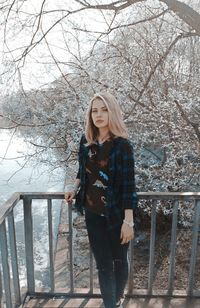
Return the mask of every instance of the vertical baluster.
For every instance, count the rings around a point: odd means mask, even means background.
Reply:
[[[71,205],[68,205],[68,212],[69,228],[69,245],[70,261],[70,292],[73,293],[74,291],[74,281],[73,266],[74,262],[73,249],[73,233],[72,216],[72,209]]]
[[[151,215],[151,227],[150,244],[150,253],[149,266],[149,270],[148,287],[148,294],[151,295],[152,293],[152,288],[154,276],[154,264],[155,248],[155,244],[156,226],[156,204],[157,204],[156,200],[153,200]]]
[[[1,265],[0,268],[0,308],[2,307],[2,299],[3,295],[2,284],[2,278],[1,269]]]
[[[192,296],[193,292],[193,288],[195,272],[196,261],[197,253],[198,235],[199,228],[199,224],[200,206],[200,200],[196,201],[195,199],[195,210],[193,226],[192,246],[192,249],[190,261],[189,275],[188,288],[188,295],[191,296]]]
[[[179,202],[177,201],[176,201],[173,207],[173,216],[171,234],[170,253],[169,267],[168,284],[168,295],[172,295],[173,284],[174,282],[175,263],[176,246],[177,228],[178,207]]]
[[[4,286],[6,302],[6,308],[12,308],[11,290],[10,287],[10,275],[8,259],[8,248],[7,241],[6,230],[5,221],[3,221],[0,225],[0,244],[2,261],[3,275],[4,282]]]
[[[32,213],[31,209],[32,205],[32,201],[29,197],[24,197],[23,203],[24,207],[24,223],[25,243],[26,262],[27,278],[27,284],[28,292],[34,292],[35,290],[34,270],[34,266],[33,249],[33,230]]]
[[[89,248],[90,263],[90,293],[93,294],[93,257],[91,248]]]
[[[54,292],[55,286],[54,274],[54,270],[53,249],[53,235],[52,218],[52,200],[50,199],[47,200],[48,204],[48,226],[49,244],[49,253],[50,271],[50,282],[51,292]]]
[[[131,295],[133,290],[133,282],[134,266],[134,262],[133,258],[134,254],[134,250],[133,239],[130,243],[130,267],[128,281],[128,294]]]
[[[19,279],[18,262],[17,253],[16,240],[16,236],[14,224],[14,221],[13,210],[8,216],[9,237],[10,245],[11,258],[12,266],[13,279],[15,298],[16,304],[20,305],[21,303],[20,288]]]

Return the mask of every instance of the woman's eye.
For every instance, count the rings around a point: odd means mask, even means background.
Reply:
[[[101,112],[107,112],[109,110],[105,109],[101,109],[100,113]],[[92,113],[97,113],[99,111],[95,110],[92,110]]]

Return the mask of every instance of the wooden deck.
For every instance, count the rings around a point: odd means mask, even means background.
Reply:
[[[200,299],[191,299],[175,298],[171,299],[161,298],[136,298],[134,299],[124,299],[122,305],[127,308],[200,308]],[[102,308],[104,307],[101,299],[86,299],[80,298],[82,299],[54,299],[56,300],[50,299],[32,299],[25,304],[22,308],[36,308],[43,307],[50,308],[59,307],[76,308],[80,307],[89,308]]]

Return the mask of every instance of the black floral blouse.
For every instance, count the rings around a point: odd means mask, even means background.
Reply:
[[[85,199],[85,207],[95,213],[100,214],[105,214],[106,195],[109,179],[109,170],[108,166],[109,154],[112,147],[112,140],[108,140],[101,144],[98,143],[91,145],[88,152],[88,156],[86,162],[86,173],[87,181]]]

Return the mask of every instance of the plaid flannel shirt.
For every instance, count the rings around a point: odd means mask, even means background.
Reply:
[[[131,143],[128,139],[118,137],[113,140],[113,145],[109,155],[109,159],[108,163],[109,169],[109,183],[107,188],[106,201],[105,208],[106,216],[111,224],[113,225],[121,223],[124,217],[124,209],[130,209],[135,210],[137,206],[138,200],[135,183],[134,161],[133,150]],[[83,135],[80,142],[78,157],[79,159],[79,169],[76,177],[80,179],[80,189],[76,198],[75,207],[83,214],[84,203],[85,189],[85,185],[87,185],[85,166],[88,153],[89,147],[85,145],[87,142],[85,136]]]

